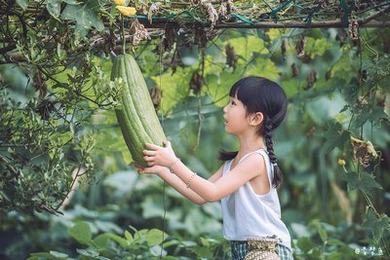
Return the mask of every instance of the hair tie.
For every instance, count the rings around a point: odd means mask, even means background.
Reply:
[[[272,164],[275,168],[277,166],[277,162],[273,162]]]

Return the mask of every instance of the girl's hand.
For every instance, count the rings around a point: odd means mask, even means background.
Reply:
[[[156,165],[151,167],[146,167],[146,168],[135,163],[129,164],[137,169],[137,173],[141,175],[146,174],[154,174],[159,175],[168,168],[165,167]]]
[[[168,140],[163,142],[165,146],[166,147],[161,147],[156,145],[147,143],[145,144],[146,148],[149,148],[149,150],[144,150],[143,152],[145,161],[147,162],[149,166],[153,166],[157,165],[162,166],[169,167],[173,162],[177,160],[177,158],[171,146],[170,140],[169,142]]]

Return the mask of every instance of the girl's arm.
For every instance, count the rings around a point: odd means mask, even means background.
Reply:
[[[201,197],[208,202],[217,201],[234,192],[250,180],[257,176],[262,175],[268,179],[264,158],[261,154],[254,153],[250,155],[244,160],[230,170],[229,174],[222,176],[214,183],[197,175],[193,172],[177,158],[173,150],[169,141],[165,141],[165,147],[161,147],[150,143],[146,143],[145,146],[152,150],[143,150],[145,160],[149,166],[158,165],[170,168],[185,184],[186,189],[190,188]]]
[[[177,191],[183,195],[185,197],[194,203],[200,205],[202,205],[207,202],[206,200],[197,194],[197,193],[190,189],[186,188],[186,184],[176,175],[170,172],[168,168],[164,168],[166,169],[156,174],[164,180]],[[208,179],[210,182],[214,182],[219,179],[222,175],[222,173],[223,165]]]
[[[184,189],[190,190],[187,187],[187,183],[190,182],[190,188],[201,197],[208,202],[212,202],[217,201],[234,192],[248,181],[261,174],[266,174],[265,162],[261,155],[255,153],[250,155],[232,169],[228,174],[221,177],[214,183],[195,174],[183,163],[179,160],[170,168],[185,184]]]

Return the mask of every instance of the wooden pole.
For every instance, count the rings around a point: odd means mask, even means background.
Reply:
[[[303,22],[294,21],[284,22],[256,22],[252,24],[247,24],[240,22],[231,22],[217,23],[214,27],[215,29],[232,28],[244,28],[248,29],[253,28],[253,29],[258,28],[302,28],[306,29],[317,28],[338,28],[347,27],[342,23],[340,19],[335,20],[323,21],[309,23]],[[192,27],[202,27],[206,28],[210,26],[202,24],[196,23],[189,23],[185,25],[170,21],[166,21],[162,20],[156,21],[151,24],[146,20],[140,19],[139,21],[147,28],[163,28],[172,27],[176,28],[185,27],[191,28]],[[376,27],[381,28],[390,27],[390,21],[385,21],[371,20],[365,23],[358,20],[359,27]]]

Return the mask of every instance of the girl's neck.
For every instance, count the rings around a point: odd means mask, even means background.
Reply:
[[[246,154],[257,150],[262,148],[266,150],[266,146],[264,140],[262,136],[255,136],[252,138],[247,138],[249,137],[241,138],[239,136],[240,147],[237,155],[236,156],[237,160],[239,160]]]

